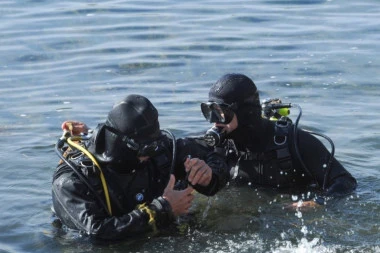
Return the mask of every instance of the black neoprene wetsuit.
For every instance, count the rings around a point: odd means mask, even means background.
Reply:
[[[140,163],[136,161],[130,161],[130,165],[125,163],[121,166],[110,163],[100,163],[107,183],[112,210],[112,216],[107,210],[105,196],[99,174],[99,170],[94,167],[90,159],[78,151],[73,151],[66,157],[78,170],[85,180],[81,179],[66,163],[61,163],[57,168],[53,176],[52,189],[52,197],[55,213],[64,225],[69,228],[81,231],[93,237],[108,240],[115,240],[124,239],[164,227],[173,222],[173,216],[170,205],[165,199],[161,197],[169,179],[172,160],[172,147],[171,140],[167,138],[167,150],[156,157],[151,158],[146,162]],[[214,152],[208,147],[193,139],[177,139],[177,158],[175,162],[174,173],[176,179],[184,179],[186,174],[183,163],[189,154],[193,158],[203,159],[211,167],[213,172],[210,184],[206,188],[196,184],[194,188],[199,192],[209,196],[213,195],[224,186],[228,180],[229,174],[224,156]]]
[[[323,195],[327,196],[351,193],[356,187],[357,183],[355,179],[342,165],[337,159],[333,158],[329,169],[328,163],[331,156],[329,151],[318,138],[306,131],[298,128],[298,148],[300,156],[305,166],[301,163],[296,151],[294,133],[294,124],[276,131],[276,122],[265,119],[261,119],[259,124],[239,128],[230,134],[229,136],[233,141],[238,153],[234,160],[236,166],[232,166],[231,175],[232,179],[238,182],[250,182],[255,186],[283,189],[295,189],[312,185],[316,185],[318,190],[323,190]],[[327,172],[328,174],[325,182],[325,176]]]

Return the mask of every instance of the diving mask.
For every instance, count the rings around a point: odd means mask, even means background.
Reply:
[[[234,114],[232,107],[235,105],[221,104],[214,102],[208,102],[206,103],[201,103],[201,109],[204,116],[210,123],[218,123],[227,124],[231,122],[233,118]]]
[[[114,134],[121,138],[122,142],[130,149],[134,151],[137,151],[137,155],[138,157],[145,156],[153,157],[160,153],[165,145],[164,141],[163,136],[160,132],[157,137],[145,140],[141,140],[137,141],[137,140],[122,133],[116,129],[112,127],[106,126],[106,128]]]

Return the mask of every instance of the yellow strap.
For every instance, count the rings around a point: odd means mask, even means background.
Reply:
[[[109,214],[112,215],[112,211],[111,206],[109,194],[107,184],[104,175],[100,166],[96,160],[90,152],[80,145],[74,142],[75,141],[80,141],[82,138],[79,136],[72,136],[74,137],[69,137],[67,140],[68,144],[83,152],[86,156],[88,156],[99,170],[100,172],[100,177],[102,184],[105,196],[107,206]]]
[[[155,217],[156,214],[154,210],[150,209],[145,203],[142,204],[137,206],[137,208],[141,210],[146,212],[147,213],[149,217],[149,222],[148,220],[149,225],[151,225],[153,229],[154,232],[158,231],[157,230],[156,224]]]

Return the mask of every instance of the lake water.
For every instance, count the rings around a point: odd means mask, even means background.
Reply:
[[[252,1],[200,0],[132,1],[114,0],[110,1],[2,0],[0,5],[0,157],[2,162],[0,192],[0,252],[254,252],[380,252],[380,121],[379,117],[380,105],[380,2],[376,0],[260,0]],[[201,116],[199,103],[206,100],[209,86],[224,74],[232,72],[244,73],[254,80],[260,91],[261,98],[279,97],[285,102],[300,104],[303,110],[300,127],[326,134],[335,141],[335,155],[358,180],[358,188],[353,194],[344,198],[332,200],[325,206],[308,210],[286,209],[287,205],[295,200],[294,196],[262,191],[249,186],[238,189],[230,186],[211,199],[198,195],[193,207],[194,222],[187,224],[179,233],[108,245],[93,244],[85,238],[54,229],[51,208],[51,178],[58,160],[53,146],[61,134],[60,125],[64,120],[73,119],[84,121],[92,128],[104,120],[113,103],[131,93],[146,95],[159,109],[161,126],[171,130],[179,137],[202,133],[211,126]],[[295,108],[290,115],[294,117],[298,114]]]

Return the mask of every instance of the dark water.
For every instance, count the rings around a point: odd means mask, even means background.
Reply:
[[[221,1],[128,1],[116,0],[110,1],[2,0],[0,4],[0,155],[1,162],[0,252],[380,252],[380,167],[379,87],[380,79],[380,4],[378,0],[346,1],[293,0]],[[114,102],[131,93],[140,93],[150,98],[160,112],[161,127],[170,129],[178,136],[192,135],[204,132],[209,126],[200,114],[199,102],[207,100],[207,92],[212,82],[227,72],[241,72],[253,78],[260,90],[261,98],[281,97],[283,101],[299,104],[304,111],[299,126],[326,134],[334,140],[336,156],[360,183],[355,193],[342,199],[331,200],[326,206],[305,211],[284,208],[290,203],[298,200],[294,196],[261,191],[250,187],[239,189],[228,187],[215,197],[208,199],[199,195],[193,208],[195,222],[183,227],[180,233],[109,245],[92,244],[86,238],[56,230],[52,225],[50,187],[52,174],[58,159],[54,151],[54,144],[61,134],[60,125],[65,119],[83,120],[93,127],[103,120]],[[298,115],[295,109],[291,115]]]

